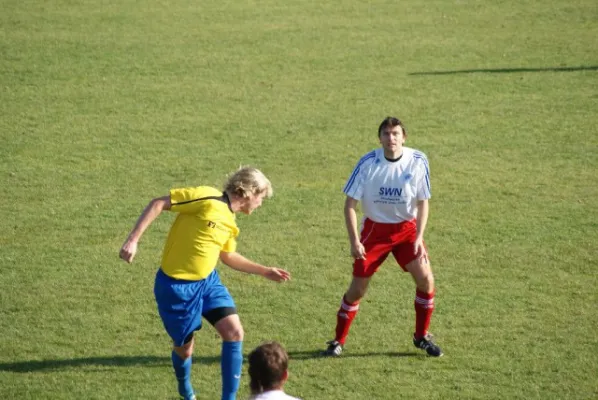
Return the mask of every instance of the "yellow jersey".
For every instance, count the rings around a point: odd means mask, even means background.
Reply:
[[[205,278],[215,269],[221,251],[228,252],[236,252],[236,238],[240,231],[236,224],[235,215],[230,208],[230,203],[227,195],[221,191],[207,186],[199,187],[174,189],[170,189],[171,211],[179,213],[169,232],[164,249],[161,266],[164,273],[172,278],[186,280],[200,280]]]

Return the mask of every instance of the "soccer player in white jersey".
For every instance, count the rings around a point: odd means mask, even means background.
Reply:
[[[250,387],[252,395],[250,400],[301,400],[288,395],[282,390],[289,376],[288,369],[288,354],[282,345],[277,342],[273,341],[261,344],[249,354],[248,359],[249,366],[248,370],[250,378]]]
[[[393,117],[388,117],[379,125],[378,134],[381,147],[364,155],[356,165],[344,188],[346,196],[344,213],[353,259],[353,278],[348,289],[344,295],[337,315],[336,334],[335,339],[329,342],[324,354],[330,356],[339,356],[342,352],[352,323],[359,309],[359,304],[366,292],[370,279],[391,252],[403,270],[410,273],[415,281],[416,289],[414,305],[416,321],[413,342],[416,347],[425,350],[429,356],[439,357],[443,355],[442,350],[433,342],[428,330],[434,306],[434,280],[424,240],[424,234],[428,218],[429,208],[428,200],[431,196],[428,160],[423,152],[404,146],[407,132],[401,121]],[[358,202],[362,203],[364,217],[360,232],[358,231],[356,210]]]

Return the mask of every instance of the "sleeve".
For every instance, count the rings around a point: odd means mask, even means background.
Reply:
[[[186,214],[196,214],[199,212],[202,202],[198,201],[200,199],[205,196],[204,190],[200,187],[195,187],[193,188],[176,188],[170,190],[171,211]]]
[[[375,152],[370,152],[360,159],[349,178],[344,187],[343,191],[346,195],[360,201],[363,196],[364,182],[367,169],[375,157]]]
[[[234,252],[236,251],[237,245],[236,237],[235,236],[231,236],[231,237],[225,244],[222,249],[222,251],[227,253]]]
[[[425,200],[431,198],[431,192],[430,177],[429,164],[426,156],[422,154],[417,159],[417,190],[417,200]]]

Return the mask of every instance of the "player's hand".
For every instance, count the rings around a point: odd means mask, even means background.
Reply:
[[[125,261],[129,263],[131,263],[133,260],[136,254],[137,250],[137,242],[132,242],[127,240],[123,245],[119,253],[119,257]]]
[[[417,257],[417,258],[421,258],[425,261],[427,261],[427,251],[424,245],[423,238],[417,238],[414,243],[414,251]]]
[[[353,243],[351,246],[351,254],[353,258],[357,259],[361,259],[365,260],[366,258],[365,248],[361,242],[356,242],[358,243]]]
[[[269,267],[263,276],[266,278],[276,282],[283,282],[287,281],[291,279],[291,276],[289,272],[285,270],[273,267]]]

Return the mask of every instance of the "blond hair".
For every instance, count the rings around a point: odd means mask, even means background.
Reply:
[[[256,195],[264,193],[269,199],[273,194],[273,190],[270,182],[261,171],[253,167],[247,166],[240,168],[230,176],[224,186],[224,191],[234,194],[240,197],[247,197],[251,194]]]

